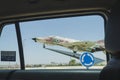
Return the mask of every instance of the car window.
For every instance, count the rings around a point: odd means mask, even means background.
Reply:
[[[89,16],[83,16],[69,17],[63,18],[49,19],[33,21],[23,22],[20,23],[20,26],[22,37],[24,51],[25,61],[25,65],[26,69],[102,69],[106,64],[106,59],[104,43],[104,20],[101,16],[97,15],[91,15]]]
[[[106,56],[104,44],[104,20],[101,16],[97,15],[91,15],[89,16],[81,16],[71,17],[61,18],[49,19],[32,21],[24,22],[20,22],[20,28],[22,36],[22,41],[25,59],[25,68],[28,69],[102,69],[106,64]],[[0,38],[0,57],[1,61],[0,65],[0,69],[18,69],[20,68],[20,64],[17,40],[15,26],[14,24],[10,24],[12,25],[7,25],[3,28],[1,37]]]
[[[10,24],[12,25],[8,25],[4,26],[3,31],[2,29],[2,33],[0,37],[0,70],[9,69],[20,69],[20,63],[19,58],[18,47],[16,35],[15,26],[14,24]]]

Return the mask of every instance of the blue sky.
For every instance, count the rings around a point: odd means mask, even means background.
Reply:
[[[41,20],[28,22],[24,22],[20,23],[21,28],[22,36],[24,51],[25,60],[26,64],[48,64],[52,62],[61,63],[67,63],[69,62],[71,58],[67,56],[54,52],[47,50],[42,48],[42,44],[40,43],[34,43],[36,42],[32,41],[32,38],[37,37],[44,37],[53,35],[63,37],[79,40],[94,41],[95,41],[99,40],[104,39],[104,21],[102,17],[100,16],[94,15],[96,16],[89,16],[75,17],[61,18],[57,19]],[[17,54],[18,54],[17,42],[16,38],[14,25],[7,25],[10,27],[5,29],[4,30],[1,37],[0,41],[0,50],[13,50],[17,51]],[[56,46],[47,46],[47,47],[64,50],[67,51],[72,51],[70,50],[62,47]],[[19,63],[19,58],[17,57],[17,63]],[[94,55],[99,56],[99,54],[97,53]],[[79,62],[79,60],[76,61]],[[7,49],[6,47],[7,45]]]

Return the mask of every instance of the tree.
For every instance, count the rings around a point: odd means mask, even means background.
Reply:
[[[70,67],[71,66],[74,66],[76,64],[76,60],[75,59],[71,59],[69,62]]]

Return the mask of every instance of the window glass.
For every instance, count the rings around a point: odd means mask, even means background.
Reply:
[[[25,61],[25,65],[26,69],[84,69],[88,68],[91,69],[101,69],[105,66],[106,62],[106,57],[104,49],[104,20],[101,16],[97,15],[94,15],[90,16],[81,16],[73,17],[61,18],[42,20],[26,22],[21,22],[20,24],[21,28],[22,38],[24,50]]]
[[[7,25],[3,28],[2,33],[0,37],[0,70],[9,69],[20,69],[20,64],[19,59],[18,48],[16,36],[15,26],[12,24],[11,25]]]

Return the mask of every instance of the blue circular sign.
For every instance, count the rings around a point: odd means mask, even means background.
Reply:
[[[84,53],[80,56],[80,58],[81,64],[86,67],[90,67],[94,65],[94,60],[95,62],[94,57],[90,52],[86,52]]]

